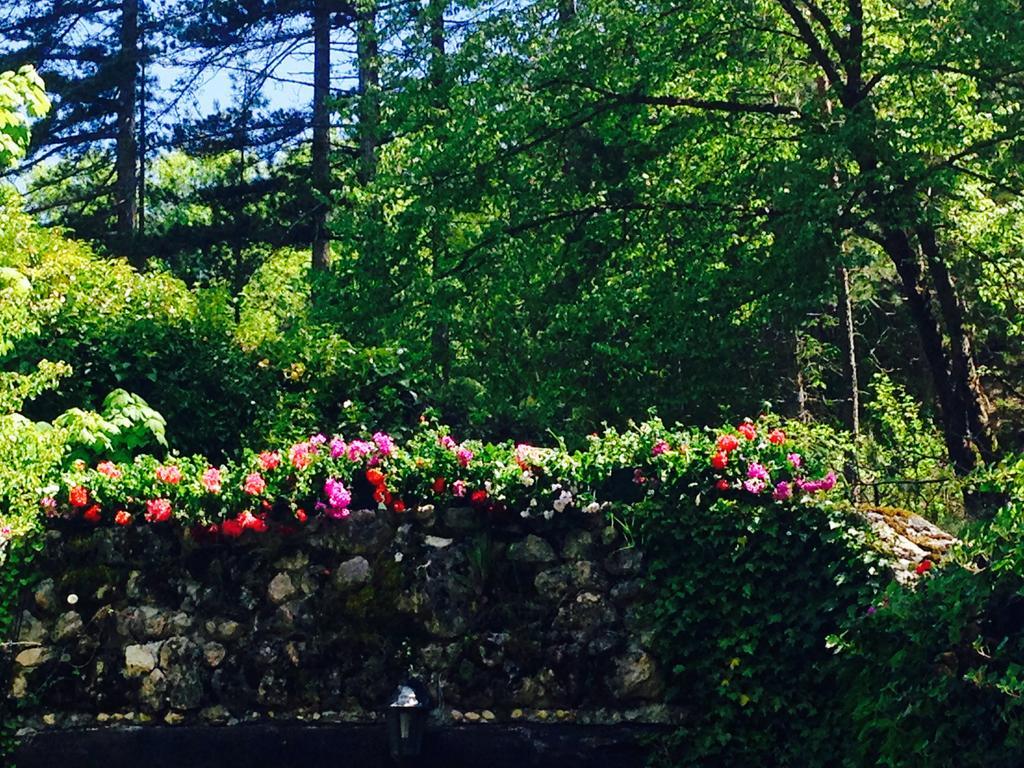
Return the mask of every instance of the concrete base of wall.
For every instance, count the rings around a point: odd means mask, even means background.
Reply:
[[[219,727],[145,727],[45,731],[26,740],[14,756],[18,768],[51,768],[56,763],[77,768],[304,768],[313,765],[323,768],[384,768],[393,765],[388,752],[384,725],[320,725],[272,723]],[[652,742],[666,729],[657,726],[507,725],[439,726],[425,735],[422,757],[406,764],[421,768],[642,768]]]

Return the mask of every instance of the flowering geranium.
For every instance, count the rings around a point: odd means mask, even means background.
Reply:
[[[117,525],[122,526],[126,526],[131,524],[133,520],[133,516],[124,509],[120,509],[115,513],[114,520]]]
[[[93,524],[98,524],[101,519],[101,510],[99,506],[94,504],[83,512],[83,519]]]
[[[772,498],[777,501],[784,501],[789,500],[792,496],[792,487],[787,481],[780,481],[775,487],[772,494]]]
[[[335,517],[340,517],[347,516],[347,511],[352,499],[351,494],[342,482],[334,478],[328,478],[324,484],[323,490],[324,494],[327,499],[327,511],[330,516]]]
[[[174,465],[163,465],[157,467],[155,471],[156,478],[161,482],[174,485],[179,484],[182,478],[182,474],[180,468]]]
[[[262,470],[267,472],[272,471],[278,467],[281,463],[281,455],[276,451],[263,451],[258,456],[258,461]]]
[[[456,456],[459,463],[462,467],[467,468],[474,457],[474,452],[464,446],[460,446],[456,452]]]
[[[452,492],[454,496],[460,498],[465,496],[466,492],[466,484],[463,480],[459,479],[452,483]]]
[[[98,473],[109,479],[114,480],[121,479],[123,475],[122,471],[112,461],[105,461],[99,463],[96,468]]]
[[[786,436],[783,430],[776,428],[771,431],[768,435],[768,441],[772,444],[777,446],[784,444],[786,440]]]
[[[69,503],[74,507],[78,507],[79,508],[87,506],[89,502],[89,493],[87,489],[81,486],[74,486],[69,491]]]
[[[167,499],[159,498],[146,501],[145,506],[145,518],[147,522],[154,523],[166,522],[172,517],[172,509],[171,502]]]
[[[391,437],[385,433],[381,432],[377,432],[373,434],[372,438],[377,447],[378,450],[381,455],[387,457],[391,456],[394,450],[394,443]]]
[[[711,460],[711,465],[716,469],[721,470],[725,469],[728,464],[728,454],[722,451],[719,451],[714,454]]]
[[[201,479],[201,483],[206,491],[213,494],[217,494],[221,493],[222,487],[222,476],[220,470],[216,468],[210,467],[204,473]]]
[[[289,458],[290,462],[295,469],[300,471],[305,469],[312,463],[314,456],[315,448],[307,442],[294,444],[289,450]]]
[[[744,422],[737,426],[736,430],[748,441],[752,441],[756,436],[756,428],[751,422]]]
[[[717,451],[719,452],[728,454],[732,451],[737,449],[739,445],[738,439],[733,434],[723,434],[717,439],[716,444]]]
[[[257,496],[262,494],[266,489],[266,480],[258,473],[250,473],[245,480],[243,488],[244,492],[250,495]]]
[[[660,438],[652,447],[651,452],[651,456],[658,456],[670,451],[670,446],[668,442]]]

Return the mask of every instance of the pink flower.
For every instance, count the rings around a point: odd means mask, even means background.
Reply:
[[[275,451],[264,451],[258,455],[258,460],[262,469],[265,471],[271,471],[277,468],[281,463],[281,457],[279,453]]]
[[[145,518],[147,522],[154,523],[165,522],[171,518],[172,514],[172,508],[169,500],[160,498],[148,500],[146,504]]]
[[[157,479],[162,482],[170,484],[176,484],[180,483],[182,475],[180,470],[177,466],[169,465],[156,467],[155,474]]]
[[[310,443],[298,443],[292,446],[289,451],[289,458],[291,463],[294,468],[301,471],[309,466],[313,459],[314,451]]]
[[[43,497],[40,501],[40,506],[44,513],[48,517],[54,517],[57,513],[57,501],[52,497]]]
[[[459,464],[463,467],[467,467],[472,459],[474,458],[474,453],[464,446],[460,446],[456,453]]]
[[[440,446],[448,450],[453,450],[457,447],[457,443],[454,440],[449,434],[440,438],[439,441]]]
[[[345,510],[351,502],[351,495],[342,482],[334,478],[328,478],[325,482],[323,489],[324,494],[327,498],[329,507],[335,510]]]
[[[743,482],[743,487],[750,493],[755,495],[760,493],[766,488],[766,481],[760,478],[751,478]]]
[[[266,482],[262,476],[258,473],[251,473],[246,478],[243,488],[244,492],[250,495],[257,496],[262,494],[266,488]]]
[[[834,471],[830,471],[824,478],[816,481],[811,481],[804,479],[799,479],[794,482],[801,490],[807,493],[815,493],[821,491],[828,491],[834,488],[836,484],[837,477]]]
[[[112,461],[104,461],[97,465],[97,472],[102,475],[110,479],[114,480],[122,478],[123,474]]]
[[[382,432],[376,432],[372,438],[382,456],[391,456],[394,449],[394,442],[390,436]]]
[[[792,495],[792,489],[788,482],[782,481],[777,484],[774,489],[772,494],[772,498],[777,501],[784,501],[790,499]]]
[[[309,443],[313,448],[314,450],[327,442],[326,436],[322,434],[318,434],[309,438]]]
[[[747,477],[751,479],[758,479],[767,482],[769,479],[769,474],[765,467],[759,463],[755,462],[751,462],[748,467]]]
[[[802,465],[802,457],[797,453],[789,453],[787,457],[787,461],[796,469],[800,468]]]
[[[12,538],[13,534],[13,530],[11,526],[6,524],[0,527],[0,541],[4,541]]]
[[[370,442],[359,440],[353,440],[348,447],[348,459],[351,461],[357,461],[371,453],[374,447]]]
[[[219,494],[222,489],[222,476],[220,470],[216,468],[210,467],[203,474],[201,480],[203,486],[206,491],[213,494]]]
[[[338,459],[345,455],[347,448],[346,443],[341,438],[335,437],[330,442],[330,454],[333,459]]]
[[[820,490],[825,491],[831,490],[835,487],[837,480],[837,476],[835,472],[830,470],[828,474],[819,482]]]
[[[466,485],[464,481],[460,480],[456,480],[456,481],[452,483],[451,488],[453,495],[460,498],[465,496],[466,492]]]
[[[668,452],[670,450],[670,446],[668,442],[664,440],[658,440],[653,446],[651,450],[652,456],[658,456]]]
[[[748,440],[753,440],[756,435],[756,428],[749,422],[745,422],[737,426],[737,430],[742,436]]]

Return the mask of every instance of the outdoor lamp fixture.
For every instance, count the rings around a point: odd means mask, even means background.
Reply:
[[[422,742],[430,707],[429,697],[424,687],[413,680],[398,686],[391,699],[386,711],[389,747],[392,758],[400,762],[405,759],[419,756],[422,746]]]

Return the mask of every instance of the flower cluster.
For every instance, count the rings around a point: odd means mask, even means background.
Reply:
[[[509,443],[457,442],[444,428],[425,425],[404,442],[378,430],[365,440],[318,434],[289,445],[244,454],[239,460],[215,467],[201,456],[157,458],[142,455],[129,464],[103,461],[91,468],[78,461],[64,472],[56,491],[42,496],[39,507],[45,517],[84,521],[88,525],[182,524],[191,526],[198,536],[235,538],[246,532],[295,531],[313,516],[343,521],[353,508],[377,506],[401,517],[412,507],[469,506],[490,519],[508,521],[517,517],[549,519],[570,512],[592,514],[613,503],[633,499],[637,492],[652,496],[672,487],[709,488],[763,503],[790,503],[832,490],[836,483],[835,472],[813,473],[781,427],[747,421],[720,433],[672,432],[654,420],[620,434],[613,430],[591,437],[587,448],[576,452]],[[610,481],[624,472],[633,480],[625,489]]]
[[[838,481],[833,469],[818,479],[811,479],[807,474],[803,455],[787,448],[789,440],[784,430],[778,427],[762,432],[754,422],[744,421],[731,430],[718,434],[709,462],[716,475],[715,488],[721,492],[738,491],[754,496],[767,495],[776,502],[788,502],[801,493],[804,498],[833,489]]]

